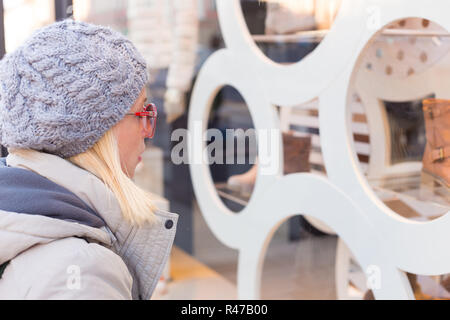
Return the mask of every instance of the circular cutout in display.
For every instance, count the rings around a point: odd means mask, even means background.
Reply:
[[[417,18],[408,18],[390,24],[377,34],[361,55],[357,66],[353,74],[352,85],[357,91],[364,106],[369,133],[370,151],[367,168],[364,172],[370,185],[376,194],[385,205],[401,216],[417,221],[430,221],[447,213],[450,208],[450,153],[444,152],[450,149],[450,111],[450,93],[448,89],[450,85],[450,37],[444,29],[431,21]]]
[[[363,63],[366,67],[370,65],[370,70],[389,76],[404,78],[416,74],[423,72],[442,59],[447,53],[450,47],[450,42],[446,40],[446,32],[444,28],[433,22],[420,18],[407,18],[391,24],[385,28],[373,41],[364,54]]]
[[[274,62],[285,64],[295,63],[301,60],[314,50],[321,42],[328,32],[332,25],[341,4],[341,0],[304,0],[288,1],[272,0],[262,1],[240,0],[244,18],[247,24],[248,30],[256,44],[263,53]]]
[[[214,100],[209,117],[207,135],[207,151],[209,167],[214,184],[219,195],[224,204],[233,212],[238,212],[245,208],[251,197],[257,177],[258,164],[257,163],[257,149],[256,136],[253,122],[246,103],[243,98],[237,90],[230,86],[224,86],[218,93]]]

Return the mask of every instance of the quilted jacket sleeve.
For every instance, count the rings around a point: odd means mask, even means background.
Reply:
[[[132,278],[125,264],[121,258],[109,249],[95,243],[87,243],[83,240],[75,238],[67,238],[28,250],[20,255],[11,262],[11,269],[9,273],[9,280],[14,280],[14,282],[9,281],[20,288],[20,294],[19,299],[46,300],[52,299],[89,300],[131,299]]]

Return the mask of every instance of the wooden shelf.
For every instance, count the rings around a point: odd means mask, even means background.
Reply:
[[[305,43],[312,42],[314,43],[322,41],[325,36],[329,33],[329,30],[312,30],[310,31],[303,31],[291,34],[279,35],[268,35],[264,34],[252,35],[252,39],[256,42],[261,43],[281,43],[285,42],[290,43],[300,42]],[[384,29],[380,35],[383,36],[394,37],[392,36],[411,37],[450,37],[450,33],[445,32],[433,31],[427,31],[411,29]]]
[[[446,191],[442,188],[438,188],[431,192],[421,184],[420,173],[408,174],[386,177],[370,178],[369,183],[372,187],[380,199],[390,208],[403,217],[419,221],[425,221],[435,219],[447,213],[450,209],[450,200],[445,195]],[[217,192],[221,198],[234,202],[245,207],[250,200],[251,194],[243,194],[229,188],[226,183],[217,183],[215,185]]]

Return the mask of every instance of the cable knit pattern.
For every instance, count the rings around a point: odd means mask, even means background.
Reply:
[[[109,28],[68,19],[42,28],[34,32],[28,40],[14,51],[5,55],[0,62],[0,144],[9,147],[27,148],[50,153],[66,158],[86,151],[109,129],[120,120],[129,110],[148,80],[145,61],[133,44],[121,34]]]

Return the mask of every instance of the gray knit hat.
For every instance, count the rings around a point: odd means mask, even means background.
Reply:
[[[109,28],[71,20],[67,20],[49,25],[38,30],[22,45],[13,52],[7,54],[0,62],[0,144],[8,147],[27,148],[50,153],[66,158],[84,152],[100,139],[105,132],[122,119],[132,106],[148,79],[145,62],[132,43],[119,33]]]

